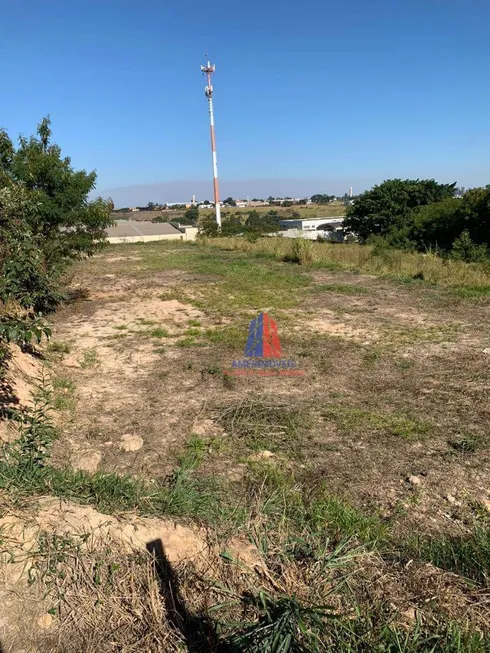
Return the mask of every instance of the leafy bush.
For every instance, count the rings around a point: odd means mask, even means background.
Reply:
[[[451,257],[457,260],[461,260],[467,262],[479,262],[483,261],[487,258],[488,252],[486,245],[478,245],[473,242],[471,238],[468,230],[464,230],[459,237],[455,239],[451,252]]]

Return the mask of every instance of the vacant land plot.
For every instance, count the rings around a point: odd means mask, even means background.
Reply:
[[[57,564],[33,566],[38,578],[53,580],[45,597],[56,623],[46,630],[46,650],[151,651],[484,651],[489,623],[490,418],[490,302],[483,293],[457,293],[452,286],[399,281],[366,274],[284,262],[269,250],[241,251],[223,241],[216,245],[154,243],[113,247],[74,268],[70,281],[72,300],[55,315],[54,335],[45,352],[58,433],[48,465],[26,477],[15,467],[2,466],[0,478],[9,510],[40,512],[31,495],[54,495],[124,519],[137,518],[147,545],[158,529],[152,518],[179,519],[182,538],[153,567],[142,552],[138,559],[106,541],[88,548],[71,534],[63,545],[51,535],[43,545]],[[264,310],[277,322],[283,358],[294,362],[301,375],[234,375],[233,361],[243,361],[249,322]],[[167,559],[180,546],[190,555]],[[100,569],[100,584],[94,581],[94,569]],[[116,594],[127,597],[114,608]]]

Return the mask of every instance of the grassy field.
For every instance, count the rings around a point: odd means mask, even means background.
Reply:
[[[260,214],[264,214],[273,210],[279,214],[284,219],[292,217],[293,213],[299,213],[302,218],[310,218],[336,216],[344,215],[345,211],[345,205],[340,202],[335,202],[325,205],[294,205],[293,207],[271,206],[247,207],[236,208],[232,207],[222,209],[222,211],[228,211],[233,213],[248,214],[251,210],[255,210]],[[200,208],[201,215],[208,215],[215,212],[213,209],[208,210]]]
[[[340,202],[335,202],[327,205],[296,205],[292,207],[270,206],[246,207],[226,207],[222,208],[222,212],[237,213],[245,216],[253,210],[257,211],[260,214],[265,214],[273,210],[281,216],[281,218],[286,219],[293,217],[293,213],[299,213],[303,218],[310,218],[344,215],[345,211],[345,205]],[[150,220],[162,216],[170,221],[173,220],[183,220],[185,211],[178,211],[169,210],[165,211],[117,212],[112,215],[113,219],[146,220]],[[206,209],[200,208],[200,215],[204,217],[214,213],[214,208]]]
[[[489,650],[488,627],[490,485],[488,428],[490,275],[485,268],[395,252],[377,252],[357,245],[308,245],[299,247],[282,239],[264,239],[252,244],[236,238],[191,244],[157,243],[115,246],[75,267],[69,279],[71,299],[55,316],[53,338],[44,351],[53,417],[39,426],[28,420],[20,427],[20,445],[0,463],[0,502],[5,516],[48,514],[40,496],[69,502],[70,511],[92,511],[113,525],[138,523],[142,539],[155,558],[143,551],[129,553],[107,538],[95,545],[85,532],[44,529],[27,556],[32,558],[30,593],[39,590],[54,622],[43,634],[41,651],[304,651],[474,652]],[[250,320],[264,310],[277,322],[284,360],[292,360],[301,375],[235,374],[234,361],[242,361]],[[161,518],[175,521],[157,556],[150,546],[162,529]],[[194,538],[203,543],[197,555],[173,559],[173,549],[187,551]],[[12,539],[4,539],[3,551],[15,548]]]

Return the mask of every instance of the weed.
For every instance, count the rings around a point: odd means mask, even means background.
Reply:
[[[467,432],[459,437],[448,441],[449,446],[454,450],[463,453],[474,453],[482,444],[482,438],[478,435]]]
[[[310,240],[302,238],[293,239],[291,250],[284,258],[285,261],[296,263],[300,265],[307,265],[313,263],[313,244]]]
[[[94,367],[100,364],[100,361],[97,354],[97,350],[94,346],[93,348],[88,348],[83,351],[82,358],[80,362],[81,367],[85,369]]]
[[[169,333],[167,329],[160,327],[159,327],[152,329],[150,332],[151,337],[158,338],[164,338],[169,337]]]
[[[183,335],[186,336],[194,337],[202,335],[201,334],[201,330],[198,328],[189,328],[185,330]]]
[[[53,406],[56,410],[73,410],[75,406],[75,401],[74,397],[75,389],[75,383],[69,379],[57,378],[53,382],[54,399]]]
[[[490,532],[487,524],[474,523],[471,533],[453,536],[449,535],[440,535],[433,537],[419,537],[412,541],[408,547],[409,554],[443,569],[457,573],[480,584],[487,586],[490,579],[489,575],[490,563]]]
[[[188,321],[188,325],[191,327],[201,327],[201,323],[199,320],[193,319],[189,319]]]
[[[121,331],[122,330],[127,330],[128,328],[129,327],[125,324],[120,324],[122,325],[118,325],[114,326],[114,329]]]
[[[303,651],[320,651],[322,641],[326,633],[328,620],[334,618],[339,618],[333,607],[325,606],[305,605],[294,595],[274,596],[262,590],[257,594],[249,594],[241,598],[240,602],[246,612],[252,609],[259,614],[256,621],[246,624],[230,638],[228,645],[231,652],[236,653],[246,651],[250,653],[299,653]]]
[[[57,439],[58,433],[51,419],[51,397],[43,378],[42,385],[34,397],[34,403],[32,407],[26,407],[12,415],[17,424],[19,437],[15,442],[5,448],[6,454],[6,466],[10,462],[23,468],[34,465],[41,470],[49,458],[53,442]]]
[[[186,336],[176,342],[178,347],[187,348],[202,346],[203,346],[203,343],[198,342],[195,338],[195,337],[190,336]]]
[[[71,350],[71,346],[69,343],[61,341],[55,341],[51,340],[47,345],[46,350],[48,353],[61,354],[69,354]]]

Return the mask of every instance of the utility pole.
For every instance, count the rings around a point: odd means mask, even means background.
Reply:
[[[213,169],[214,197],[215,209],[217,226],[220,231],[221,227],[221,216],[217,165],[216,144],[214,124],[213,96],[212,75],[215,71],[215,65],[211,65],[209,61],[208,61],[206,66],[201,66],[201,72],[207,76],[207,85],[205,88],[205,94],[208,101],[209,107],[211,142]]]

